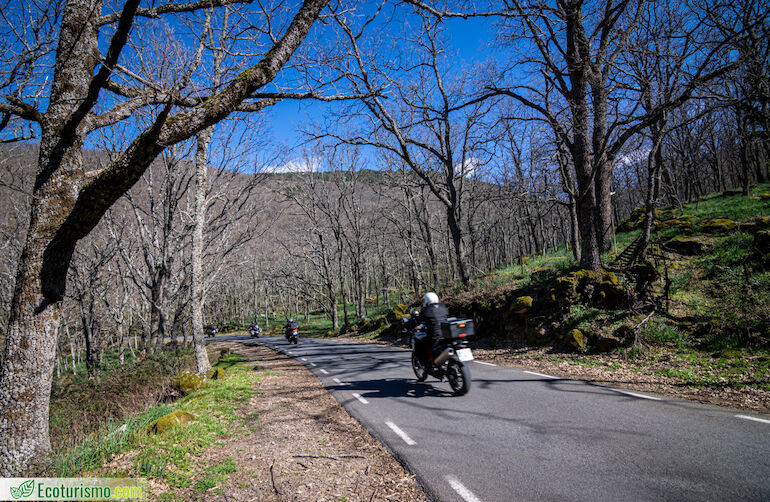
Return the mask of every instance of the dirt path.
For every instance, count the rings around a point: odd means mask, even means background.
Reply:
[[[256,364],[263,376],[254,396],[240,413],[251,425],[252,435],[245,437],[241,435],[227,439],[224,444],[202,453],[201,461],[210,465],[234,459],[238,469],[231,474],[226,484],[204,494],[189,490],[183,494],[184,500],[261,501],[415,501],[426,500],[413,477],[356,421],[350,416],[324,388],[318,379],[302,365],[265,347],[245,345],[237,342],[218,342],[212,346],[217,349],[226,347]]]

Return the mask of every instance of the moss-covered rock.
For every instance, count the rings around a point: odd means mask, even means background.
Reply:
[[[175,411],[156,420],[149,424],[146,428],[146,432],[149,434],[162,434],[173,428],[185,423],[190,422],[196,418],[191,413],[179,411]]]
[[[402,318],[408,317],[409,309],[407,305],[403,304],[396,304],[391,311],[386,314],[386,318],[387,322],[391,323],[400,322]]]
[[[770,192],[766,193],[759,194],[760,201],[761,200],[766,201],[770,201]]]
[[[668,250],[682,255],[691,256],[703,254],[704,248],[704,243],[696,237],[677,236],[664,243],[663,247]]]
[[[209,374],[209,378],[213,380],[218,380],[223,379],[227,377],[227,372],[222,368],[213,368]]]
[[[622,344],[621,340],[611,335],[605,335],[601,334],[597,335],[594,341],[594,345],[595,349],[599,352],[610,352],[620,347]]]
[[[567,335],[566,340],[566,344],[571,348],[577,350],[585,350],[586,346],[586,342],[584,334],[581,330],[576,328],[571,330]]]
[[[646,207],[642,206],[638,206],[633,209],[631,215],[627,219],[620,223],[617,230],[620,232],[626,232],[640,228],[644,221],[646,211]]]
[[[770,253],[770,230],[758,230],[754,235],[754,239],[753,246],[756,251],[761,255],[765,255]]]
[[[705,232],[714,234],[719,233],[725,233],[734,230],[738,226],[737,223],[732,220],[725,218],[709,218],[699,222]]]
[[[625,325],[621,325],[612,332],[612,336],[620,341],[621,345],[626,347],[630,346],[634,343],[636,336],[635,330],[631,326]]]
[[[509,308],[510,312],[514,314],[523,314],[527,312],[532,308],[533,304],[533,300],[531,296],[522,296],[517,298],[516,298]]]
[[[619,306],[626,302],[628,298],[627,290],[620,283],[617,276],[612,272],[606,271],[602,273],[601,279],[596,290],[596,297],[594,303],[611,308]]]
[[[682,230],[686,233],[691,233],[693,230],[693,224],[692,217],[689,217],[689,215],[684,215],[677,218],[667,219],[669,220],[658,221],[656,224],[657,228],[661,230],[672,228],[676,228]]]
[[[205,374],[186,370],[177,375],[172,381],[173,387],[186,395],[196,391],[207,385],[208,379]]]

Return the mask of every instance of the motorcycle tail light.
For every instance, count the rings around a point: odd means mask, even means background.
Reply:
[[[463,337],[465,337],[468,336],[464,333],[460,334],[457,336],[461,338]]]

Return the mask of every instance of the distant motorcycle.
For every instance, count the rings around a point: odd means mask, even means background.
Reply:
[[[209,325],[205,327],[207,337],[215,337],[215,336],[218,332],[218,330],[216,326],[212,324]]]
[[[298,324],[292,321],[286,326],[285,331],[285,337],[287,341],[291,344],[298,344]]]
[[[469,369],[464,363],[474,359],[472,352],[467,343],[469,338],[474,335],[474,325],[472,319],[463,319],[449,318],[447,322],[442,324],[442,338],[436,341],[434,347],[428,347],[428,360],[424,363],[418,356],[418,348],[423,348],[429,339],[424,323],[409,327],[412,351],[412,368],[419,382],[425,381],[429,375],[442,381],[446,377],[455,395],[464,395],[469,391],[471,384],[471,378]],[[411,320],[404,319],[404,323],[408,326]]]
[[[262,329],[257,326],[250,326],[249,329],[249,335],[254,338],[258,338],[261,333],[262,333]]]

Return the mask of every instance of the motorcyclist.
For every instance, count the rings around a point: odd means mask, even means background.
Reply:
[[[442,336],[441,329],[441,323],[446,322],[448,315],[448,309],[445,304],[439,302],[438,295],[432,291],[424,295],[421,308],[416,322],[424,324],[426,328],[427,337],[418,349],[418,356],[424,365],[433,360],[429,356],[434,345]]]
[[[289,318],[284,326],[285,336],[288,339],[293,329],[298,328],[298,323],[291,318]]]
[[[213,324],[208,324],[210,325],[205,326],[206,336],[209,337],[214,337],[218,332],[218,331],[217,327]]]
[[[248,329],[248,330],[251,336],[253,336],[258,337],[260,333],[261,335],[262,330],[256,322],[252,322]]]

